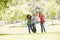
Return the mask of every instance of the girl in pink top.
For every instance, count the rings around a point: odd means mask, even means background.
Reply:
[[[43,12],[39,12],[39,16],[41,28],[41,32],[43,33],[43,31],[46,32],[44,25],[44,19],[45,19],[43,14],[41,13]]]

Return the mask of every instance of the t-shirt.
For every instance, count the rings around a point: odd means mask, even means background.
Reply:
[[[32,24],[31,20],[28,20],[27,25],[31,25]]]
[[[40,22],[44,22],[44,15],[40,15],[39,18],[40,18]]]
[[[32,23],[36,23],[36,16],[32,16]]]
[[[29,13],[27,16],[27,25],[31,25],[31,19],[32,17]]]

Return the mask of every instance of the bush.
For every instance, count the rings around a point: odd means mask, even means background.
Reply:
[[[51,20],[52,19],[55,19],[56,15],[57,14],[53,11],[52,11],[49,16]]]

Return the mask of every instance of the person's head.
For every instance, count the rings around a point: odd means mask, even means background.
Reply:
[[[36,16],[36,14],[34,13],[31,15]]]
[[[39,12],[39,15],[43,14],[41,13],[43,12]]]
[[[29,13],[27,16],[27,19],[31,19],[31,15]]]

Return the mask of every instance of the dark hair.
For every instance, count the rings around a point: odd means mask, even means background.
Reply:
[[[27,19],[31,20],[31,16],[32,17],[29,13],[27,16]]]

